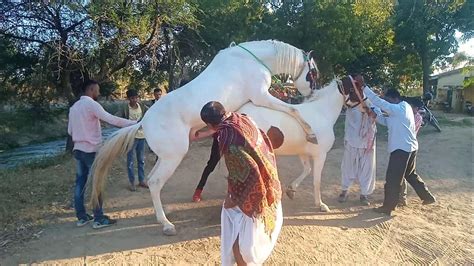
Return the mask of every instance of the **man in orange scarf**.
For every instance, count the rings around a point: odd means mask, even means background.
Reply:
[[[248,116],[235,113],[227,113],[220,102],[209,102],[201,109],[201,118],[209,128],[216,130],[220,154],[224,156],[229,174],[228,179],[228,193],[223,205],[221,216],[221,259],[222,265],[232,265],[235,261],[238,265],[253,264],[262,264],[270,255],[276,243],[283,221],[281,205],[281,187],[278,177],[275,158],[272,146],[267,136],[257,128],[256,124]]]

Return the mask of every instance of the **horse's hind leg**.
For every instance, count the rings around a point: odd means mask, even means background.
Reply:
[[[251,96],[250,100],[256,105],[265,107],[286,113],[295,118],[302,127],[306,134],[307,140],[312,143],[317,144],[316,136],[310,125],[304,120],[298,110],[290,105],[285,103],[274,97],[267,90],[262,91],[257,91]]]
[[[163,233],[166,235],[176,235],[176,231],[175,227],[167,218],[164,211],[161,200],[161,191],[164,185],[167,181],[173,174],[175,170],[178,166],[184,156],[184,153],[182,157],[174,155],[172,158],[166,158],[165,156],[161,156],[150,173],[149,176],[148,183],[149,187],[155,210],[156,217],[158,221],[163,225]]]
[[[287,188],[286,192],[287,196],[291,199],[293,199],[296,192],[296,189],[299,185],[308,175],[311,171],[311,165],[309,156],[305,155],[300,155],[299,157],[301,162],[303,166],[303,171]]]

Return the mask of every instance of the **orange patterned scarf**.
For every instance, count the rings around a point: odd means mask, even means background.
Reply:
[[[218,140],[220,151],[224,156],[229,173],[228,182],[229,192],[232,198],[243,212],[248,216],[263,220],[265,227],[267,233],[271,233],[275,227],[276,213],[276,204],[280,202],[281,198],[281,186],[278,177],[276,162],[272,146],[266,134],[258,129],[255,124],[248,116],[233,113],[219,126],[218,133]]]

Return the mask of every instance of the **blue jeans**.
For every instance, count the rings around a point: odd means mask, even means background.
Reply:
[[[74,157],[77,163],[76,172],[76,181],[74,193],[74,205],[76,213],[76,217],[80,220],[81,219],[87,219],[86,211],[84,205],[84,197],[85,187],[96,153],[88,153],[78,150],[74,150]],[[103,218],[102,201],[103,200],[99,199],[99,205],[93,208],[95,222]]]
[[[145,178],[144,171],[145,160],[144,157],[145,143],[145,139],[138,139],[136,138],[133,145],[132,149],[128,152],[127,157],[128,178],[130,183],[133,184],[135,179],[134,172],[134,162],[133,157],[135,150],[136,152],[137,161],[138,167],[138,179],[140,183],[143,183]]]

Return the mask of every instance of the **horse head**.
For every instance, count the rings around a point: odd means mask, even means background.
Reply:
[[[302,95],[308,97],[316,90],[319,90],[321,87],[319,81],[320,73],[316,63],[311,56],[312,51],[307,53],[302,51],[304,62],[302,67],[297,76],[293,78],[295,86]]]
[[[345,98],[345,103],[348,107],[353,108],[357,106],[363,102],[364,101],[363,96],[363,87],[362,80],[358,79],[356,75],[349,75],[342,78],[340,83],[338,83],[338,87],[339,91]]]

